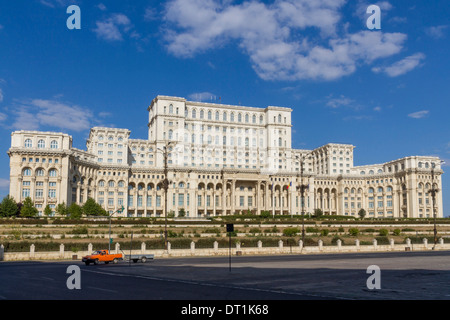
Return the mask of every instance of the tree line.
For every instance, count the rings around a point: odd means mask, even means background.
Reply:
[[[88,198],[86,202],[82,205],[74,203],[68,206],[64,202],[57,205],[54,210],[57,215],[74,219],[78,219],[84,216],[109,216],[106,210],[92,198]],[[16,202],[14,198],[8,195],[0,202],[0,217],[7,218],[17,217],[24,218],[33,218],[39,216],[39,211],[35,206],[31,198],[29,197],[25,198],[23,202]],[[46,216],[53,216],[53,209],[47,204],[42,213]]]

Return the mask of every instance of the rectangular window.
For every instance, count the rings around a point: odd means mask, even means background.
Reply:
[[[130,207],[134,206],[133,199],[134,201],[133,197],[134,196],[130,194],[129,196],[128,194],[128,206],[132,206]]]
[[[149,195],[147,197],[147,207],[151,207],[152,205],[152,197],[153,196]]]
[[[49,198],[56,198],[56,190],[54,189],[49,189],[49,193],[48,194]]]
[[[252,196],[248,196],[248,207],[252,207],[253,205],[253,197]]]
[[[202,204],[202,196],[200,195],[198,195],[198,201],[197,205],[200,207]]]
[[[240,207],[244,207],[244,196],[240,196],[239,199]]]
[[[178,206],[182,207],[183,205],[184,207],[184,194],[179,194],[178,197]]]
[[[143,205],[143,200],[142,195],[138,195],[137,200],[137,205],[138,207],[142,207]]]
[[[114,199],[112,198],[108,198],[108,206],[113,206],[114,204]]]
[[[159,196],[156,196],[156,205],[157,207],[161,207],[161,196],[157,195]]]
[[[30,196],[30,189],[26,188],[27,189],[23,189],[22,192],[22,197],[25,198]]]
[[[36,189],[36,198],[43,198],[43,189]]]

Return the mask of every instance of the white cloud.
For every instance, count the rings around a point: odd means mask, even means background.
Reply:
[[[201,92],[197,93],[193,93],[188,95],[188,98],[193,101],[204,102],[210,102],[215,101],[217,100],[217,96],[212,93],[208,92]]]
[[[408,117],[416,119],[420,119],[425,117],[428,116],[429,112],[429,110],[424,110],[420,111],[408,114]]]
[[[97,5],[98,9],[100,9],[102,11],[106,11],[107,10],[106,6],[102,3],[101,3]]]
[[[0,102],[2,102],[4,98],[3,91],[0,87]]]
[[[127,33],[131,29],[132,25],[129,19],[126,15],[120,13],[118,14],[113,14],[108,18],[104,20],[96,22],[96,27],[94,31],[99,38],[109,41],[123,41],[123,34]]]
[[[448,25],[442,25],[438,26],[432,26],[425,29],[426,34],[433,38],[438,39],[442,38],[445,36],[445,32],[444,32],[448,27]]]
[[[425,55],[422,53],[416,53],[401,60],[396,62],[390,66],[386,67],[375,67],[371,70],[377,73],[382,72],[386,73],[389,77],[396,77],[404,74],[410,71],[419,66],[424,59],[425,59]]]
[[[0,178],[0,189],[9,189],[10,182],[9,179],[6,179]]]
[[[168,52],[178,57],[188,58],[235,41],[244,53],[248,55],[256,73],[265,80],[284,80],[317,79],[333,80],[353,73],[360,64],[370,64],[375,60],[391,56],[400,52],[406,39],[406,35],[401,33],[373,32],[366,30],[351,34],[340,30],[341,18],[340,10],[346,1],[320,0],[316,1],[298,0],[281,0],[269,5],[253,1],[247,1],[233,5],[229,1],[207,0],[195,0],[191,1],[171,0],[165,7],[164,18],[166,22],[164,34]],[[387,8],[387,2],[381,2]]]
[[[40,3],[44,5],[52,8],[59,7],[67,7],[74,4],[76,4],[79,2],[76,0],[40,0]]]
[[[5,113],[1,113],[0,111],[0,122],[4,121],[5,119],[6,121],[7,115]]]
[[[342,95],[338,98],[333,98],[329,100],[325,105],[334,109],[344,106],[348,106],[355,101],[353,101],[353,100]]]
[[[14,107],[13,113],[15,117],[12,127],[15,129],[34,130],[38,130],[43,126],[57,128],[65,130],[78,131],[89,129],[91,125],[90,119],[94,118],[92,112],[87,108],[83,108],[79,106],[69,104],[54,100],[34,99]]]

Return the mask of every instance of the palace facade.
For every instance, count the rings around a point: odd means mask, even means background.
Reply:
[[[11,133],[11,148],[7,151],[10,158],[10,194],[19,202],[30,196],[41,214],[47,204],[54,210],[58,203],[84,203],[90,196],[112,214],[123,206],[126,210],[117,216],[140,217],[154,217],[163,216],[166,201],[168,211],[176,216],[199,217],[268,211],[275,215],[311,213],[316,209],[321,209],[325,215],[340,215],[357,216],[359,209],[365,209],[368,217],[382,218],[409,217],[433,217],[432,186],[442,191],[440,158],[430,156],[410,156],[380,164],[354,166],[353,145],[331,143],[312,150],[295,149],[291,147],[291,109],[282,107],[258,108],[188,101],[181,97],[157,96],[148,108],[148,139],[131,139],[129,129],[98,127],[91,128],[85,151],[73,148],[71,136],[63,133],[34,131],[16,131]],[[437,217],[443,217],[442,192],[436,192],[435,204]],[[167,200],[164,185],[166,173],[168,182]]]

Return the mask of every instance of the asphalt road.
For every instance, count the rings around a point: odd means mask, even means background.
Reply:
[[[146,263],[133,263],[123,262],[116,264],[86,266],[79,261],[51,262],[0,262],[0,300],[168,300],[191,301],[242,301],[297,300],[350,300],[354,299],[365,300],[450,300],[450,252],[444,251],[428,252],[300,255],[268,256],[232,256],[230,272],[228,257],[180,258],[155,259]],[[73,273],[67,273],[67,268],[72,265],[79,267],[81,289],[69,289],[66,282]],[[380,289],[369,289],[366,282],[373,273],[367,273],[367,268],[374,264],[380,268],[379,278]]]

